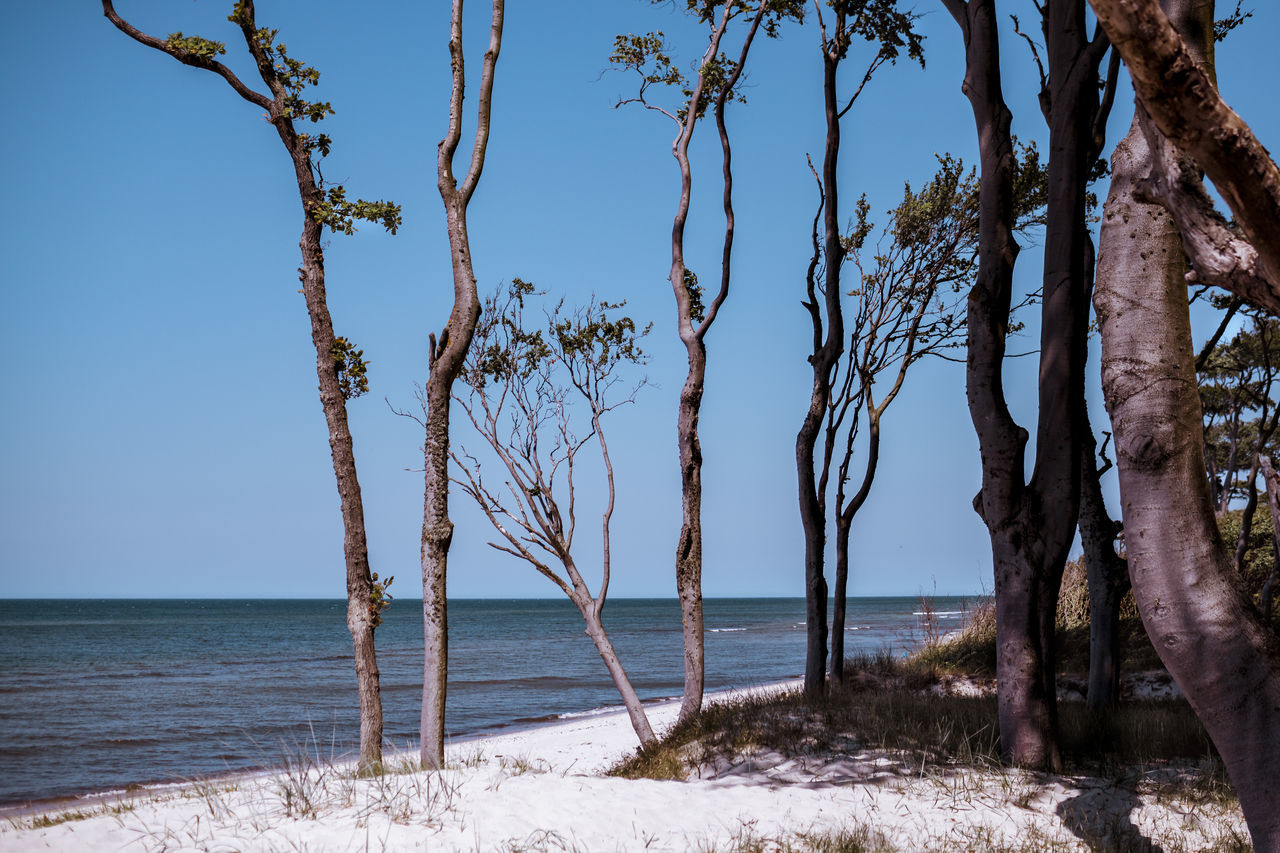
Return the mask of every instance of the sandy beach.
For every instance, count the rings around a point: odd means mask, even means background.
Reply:
[[[409,755],[389,759],[390,773],[378,779],[355,779],[350,765],[326,765],[301,757],[291,768],[226,779],[144,789],[116,799],[64,803],[52,811],[9,816],[0,826],[0,851],[64,850],[351,851],[378,850],[809,850],[823,838],[842,833],[866,837],[869,849],[932,850],[1032,849],[1089,850],[1109,834],[1118,845],[1101,849],[1145,849],[1152,841],[1166,850],[1215,849],[1247,835],[1238,808],[1147,794],[1097,779],[1025,773],[1012,770],[928,767],[887,752],[791,757],[758,753],[689,781],[629,780],[604,776],[606,770],[636,747],[625,713],[612,712],[451,744],[447,751],[448,769],[438,773],[409,772]],[[672,724],[679,703],[669,702],[649,708],[655,728]]]

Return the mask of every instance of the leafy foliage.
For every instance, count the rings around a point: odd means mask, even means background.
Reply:
[[[372,583],[370,593],[369,610],[373,629],[379,627],[382,621],[382,614],[394,598],[387,590],[394,580],[394,576],[388,576],[385,581],[380,581],[378,573],[374,572],[370,575]]]
[[[351,235],[357,230],[354,225],[356,219],[380,224],[390,233],[395,235],[402,221],[400,205],[387,201],[370,202],[362,199],[350,202],[346,197],[345,188],[339,184],[328,188],[325,198],[311,206],[311,215],[315,220],[333,231]]]
[[[1223,42],[1230,32],[1242,25],[1253,15],[1252,10],[1245,12],[1241,11],[1243,0],[1238,0],[1234,9],[1228,16],[1214,21],[1214,42]]]
[[[167,35],[167,42],[168,48],[205,60],[213,60],[216,56],[225,54],[225,43],[213,41],[196,36],[185,36],[181,31]]]
[[[358,349],[346,337],[336,337],[330,350],[344,399],[349,400],[359,397],[368,392],[369,386],[367,375],[368,362],[363,358],[363,351]]]
[[[830,7],[836,11],[838,24],[826,48],[842,60],[857,37],[879,47],[872,68],[866,73],[868,78],[881,63],[895,64],[904,49],[909,59],[916,61],[923,68],[925,64],[923,44],[925,38],[913,28],[921,16],[918,12],[900,10],[897,0],[829,0]]]
[[[1250,326],[1243,329],[1227,342],[1217,345],[1210,353],[1198,375],[1203,416],[1206,459],[1220,511],[1233,499],[1246,497],[1255,486],[1241,473],[1252,471],[1256,454],[1280,454],[1279,430],[1280,410],[1276,396],[1277,384],[1280,379],[1280,320],[1255,313]]]
[[[693,271],[685,266],[683,278],[684,285],[689,299],[689,311],[691,322],[699,323],[705,318],[705,310],[704,289],[698,282],[698,278]]]
[[[640,88],[636,98],[622,100],[619,104],[635,101],[663,113],[682,125],[686,122],[692,104],[695,120],[701,119],[709,106],[723,94],[727,100],[745,103],[740,78],[728,90],[729,82],[738,71],[737,62],[722,52],[701,62],[691,78],[678,68],[672,58],[663,31],[616,36],[609,62],[618,69],[635,73],[640,78]],[[760,28],[770,38],[777,37],[781,21],[785,19],[803,20],[806,4],[803,0],[761,0],[757,3],[738,0],[686,0],[686,12],[715,31],[717,20],[727,9],[729,20],[742,15],[752,16],[760,14]],[[650,104],[647,91],[654,85],[678,88],[684,100],[672,110]],[[700,83],[700,95],[695,101],[694,94]]]

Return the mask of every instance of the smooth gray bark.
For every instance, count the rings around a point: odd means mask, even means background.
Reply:
[[[482,173],[489,134],[494,72],[501,47],[504,17],[504,0],[492,0],[490,40],[484,56],[471,163],[461,185],[453,173],[453,159],[460,141],[465,82],[462,37],[463,0],[452,0],[450,47],[452,82],[448,129],[438,148],[437,184],[444,206],[453,278],[453,308],[438,341],[432,333],[429,346],[429,374],[425,389],[424,512],[420,550],[423,585],[424,651],[423,695],[420,724],[420,760],[425,768],[442,768],[448,664],[447,607],[447,561],[454,526],[449,516],[449,430],[451,391],[473,338],[480,309],[469,241],[466,210]]]
[[[1263,627],[1234,580],[1230,554],[1217,531],[1202,452],[1202,421],[1191,335],[1183,248],[1173,218],[1165,208],[1142,201],[1141,190],[1152,172],[1164,170],[1175,155],[1167,146],[1139,107],[1133,126],[1112,157],[1113,181],[1102,224],[1096,308],[1103,340],[1103,386],[1115,436],[1130,575],[1140,614],[1153,645],[1217,745],[1240,799],[1257,851],[1280,852],[1280,716],[1280,641]],[[1212,4],[1190,0],[1166,0],[1165,9],[1205,62],[1211,62]]]

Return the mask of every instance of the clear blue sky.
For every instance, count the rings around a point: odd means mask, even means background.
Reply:
[[[220,80],[139,45],[112,28],[94,2],[21,4],[9,10],[0,42],[4,116],[0,327],[11,364],[0,434],[0,597],[339,597],[344,593],[340,521],[303,300],[296,290],[300,209],[287,157],[271,127]],[[706,42],[672,5],[605,0],[591,4],[510,2],[495,92],[492,146],[470,217],[476,271],[484,291],[516,275],[572,301],[625,298],[637,319],[654,322],[649,377],[657,386],[617,417],[609,433],[618,471],[613,595],[669,596],[680,505],[674,419],[685,359],[674,333],[668,242],[678,183],[667,119],[613,103],[634,91],[632,79],[605,70],[614,34],[664,29],[686,67]],[[451,300],[447,245],[435,179],[435,147],[445,127],[448,94],[447,3],[260,1],[257,15],[299,57],[323,71],[318,94],[338,110],[324,125],[336,142],[324,172],[354,195],[402,202],[405,225],[395,238],[366,225],[355,237],[333,236],[326,261],[336,331],[353,339],[371,361],[372,393],[350,405],[375,570],[398,577],[393,593],[417,594],[422,480],[419,427],[384,404],[410,407],[426,369],[426,334],[443,326]],[[822,153],[821,81],[816,28],[809,23],[757,45],[748,69],[748,105],[732,107],[738,224],[735,289],[712,333],[703,419],[705,592],[709,595],[802,595],[802,552],[792,447],[809,392],[807,319],[800,306],[815,193],[804,155]],[[969,503],[979,484],[977,448],[965,405],[960,364],[922,363],[888,416],[879,483],[854,528],[851,594],[965,593],[990,585],[989,540]],[[960,90],[963,45],[942,4],[921,0],[928,66],[885,68],[844,124],[843,199],[866,192],[880,221],[907,182],[931,176],[934,151],[974,156],[972,113]],[[1280,9],[1259,1],[1254,19],[1219,48],[1222,91],[1266,142],[1280,138],[1274,107]],[[487,523],[455,490],[451,596],[551,596],[556,590],[525,566],[487,548]],[[225,19],[230,0],[117,0],[120,13],[150,34],[193,33],[228,42],[228,63],[251,79],[238,33]],[[694,143],[695,195],[688,241],[689,265],[710,279],[719,260],[719,153],[709,124]],[[1006,32],[1004,66],[1018,134],[1046,138],[1035,97],[1034,67],[1025,46]],[[1011,367],[1008,387],[1018,419],[1033,430],[1034,357]],[[487,4],[470,0],[467,27],[473,84],[487,32]],[[581,565],[592,565],[596,489],[583,488]],[[1120,93],[1110,142],[1122,135],[1132,112],[1129,92]],[[1040,257],[1028,246],[1018,264],[1023,283],[1035,282]],[[1030,2],[1007,2],[1001,8],[1034,19]],[[456,422],[455,440],[474,447],[477,439]]]

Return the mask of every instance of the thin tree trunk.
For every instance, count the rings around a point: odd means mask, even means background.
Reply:
[[[851,531],[851,517],[848,521],[841,515],[836,518],[836,541],[833,607],[833,615],[831,627],[831,651],[830,674],[832,686],[837,687],[843,686],[845,679],[845,637],[847,614],[847,589],[849,569],[849,547]]]
[[[1120,671],[1119,626],[1120,604],[1129,586],[1127,564],[1115,551],[1115,540],[1120,527],[1107,513],[1100,482],[1101,473],[1095,462],[1095,442],[1086,412],[1081,412],[1081,502],[1079,527],[1085,562],[1089,597],[1090,641],[1089,675],[1086,704],[1089,711],[1100,712],[1118,704]]]
[[[702,705],[705,671],[704,630],[701,577],[702,573],[701,476],[702,457],[698,426],[706,369],[706,351],[700,336],[683,334],[688,354],[688,373],[680,395],[677,424],[682,494],[682,522],[676,552],[676,583],[682,616],[684,683],[679,719],[686,719],[698,713]]]
[[[574,598],[586,622],[586,632],[593,642],[613,681],[621,697],[631,723],[640,741],[642,749],[656,745],[657,740],[638,697],[603,627],[599,614],[589,599],[585,603]]]
[[[684,233],[691,197],[692,173],[688,153],[700,102],[708,96],[704,89],[706,78],[700,71],[687,105],[687,114],[672,149],[681,175],[681,190],[672,229],[670,281],[676,301],[678,331],[688,357],[688,372],[680,396],[677,419],[677,435],[682,487],[682,519],[675,560],[677,594],[681,603],[684,664],[684,687],[678,720],[689,719],[701,710],[704,695],[705,665],[702,583],[701,467],[703,461],[698,429],[706,371],[705,338],[729,292],[731,259],[735,225],[732,197],[731,147],[724,117],[727,100],[739,80],[755,36],[768,9],[768,4],[760,3],[745,38],[736,65],[716,92],[714,113],[722,151],[723,207],[725,218],[720,288],[702,318],[694,318],[684,257]],[[699,68],[715,57],[734,7],[725,4]]]
[[[345,401],[333,353],[335,337],[326,301],[320,224],[306,214],[300,244],[303,260],[300,276],[311,322],[320,395],[328,429],[333,467],[339,494],[344,527],[344,557],[346,566],[347,622],[353,641],[360,711],[360,766],[362,771],[371,772],[380,766],[382,757],[383,714],[380,696],[380,677],[375,653],[373,614],[371,610],[373,584],[369,562],[361,492],[357,477],[352,438],[349,429]],[[304,189],[304,206],[320,196],[311,179],[308,163],[305,169],[310,192]],[[305,171],[299,167],[300,178]]]
[[[1270,456],[1261,456],[1260,463],[1273,524],[1273,569],[1261,590],[1259,608],[1265,625],[1272,625],[1274,592],[1277,583],[1280,578],[1280,475],[1274,470]]]
[[[420,724],[420,759],[424,768],[442,768],[448,661],[447,614],[447,560],[454,527],[448,513],[449,426],[452,384],[461,370],[479,318],[480,306],[470,250],[466,212],[483,170],[489,134],[494,74],[501,47],[504,18],[504,0],[492,0],[490,36],[483,63],[471,163],[461,185],[454,176],[453,159],[460,141],[465,84],[462,33],[463,0],[452,0],[450,46],[452,79],[448,131],[438,146],[437,185],[444,205],[453,279],[453,309],[438,341],[433,333],[429,339],[429,372],[426,388],[426,424],[424,446],[424,515],[420,550],[423,585],[424,649],[423,695]]]
[[[1249,551],[1252,528],[1258,505],[1259,498],[1256,482],[1259,469],[1259,458],[1257,454],[1262,452],[1264,442],[1260,441],[1257,453],[1254,454],[1249,474],[1245,481],[1248,492],[1248,496],[1241,515],[1241,527],[1234,546],[1232,562],[1237,575],[1243,576],[1245,572],[1245,562]]]
[[[1182,246],[1166,209],[1137,200],[1137,188],[1159,165],[1148,139],[1160,141],[1140,109],[1132,129],[1112,157],[1113,180],[1103,222],[1096,307],[1102,333],[1104,390],[1115,436],[1130,575],[1139,611],[1157,652],[1204,724],[1227,766],[1258,851],[1280,852],[1280,728],[1280,641],[1263,627],[1236,584],[1230,558],[1214,520],[1202,454],[1202,421],[1191,335]],[[1166,0],[1165,6],[1180,32],[1205,34],[1192,45],[1210,62],[1213,5],[1193,0]]]
[[[840,277],[844,255],[838,197],[838,172],[840,141],[840,108],[837,91],[838,56],[823,43],[823,82],[826,133],[822,171],[823,211],[823,251],[825,279],[821,305],[810,280],[807,306],[813,326],[813,354],[808,358],[812,366],[813,382],[810,404],[797,436],[796,455],[799,489],[799,506],[805,542],[806,648],[804,691],[812,699],[825,691],[828,627],[827,623],[828,589],[824,572],[826,536],[826,471],[815,471],[815,448],[831,398],[833,372],[845,349]],[[842,14],[837,14],[834,31],[841,33],[844,26]],[[823,311],[826,319],[824,336]]]

